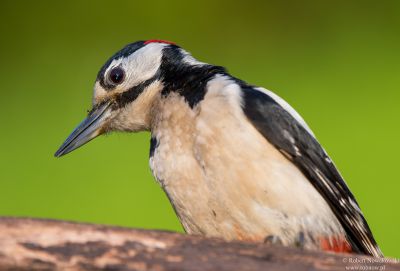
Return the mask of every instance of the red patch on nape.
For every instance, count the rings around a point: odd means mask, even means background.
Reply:
[[[155,40],[148,40],[143,43],[146,45],[152,43],[161,43],[175,45],[175,43],[170,41],[163,40],[159,40],[153,39]]]
[[[318,240],[320,240],[320,246],[322,250],[335,252],[340,253],[351,253],[352,249],[348,241],[343,237],[322,237]]]

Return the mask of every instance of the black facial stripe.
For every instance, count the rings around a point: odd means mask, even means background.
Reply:
[[[115,100],[116,102],[114,107],[112,108],[115,109],[121,108],[123,107],[129,103],[133,101],[151,84],[158,79],[159,79],[159,72],[157,72],[153,77],[147,80],[140,84],[135,86],[124,92],[117,95]]]
[[[167,96],[172,92],[176,92],[183,96],[191,107],[192,108],[203,99],[206,93],[206,86],[209,80],[217,74],[227,74],[225,68],[219,66],[207,65],[190,65],[185,63],[183,54],[178,46],[170,45],[163,49],[162,63],[160,68],[161,76],[164,86],[162,93],[163,96]]]
[[[99,81],[100,84],[104,89],[109,90],[115,87],[114,86],[114,85],[107,82],[104,77],[105,75],[106,69],[108,68],[112,61],[120,58],[129,56],[130,55],[136,51],[144,46],[145,46],[144,41],[140,41],[130,44],[129,44],[119,51],[112,56],[103,66],[98,73],[96,81]]]

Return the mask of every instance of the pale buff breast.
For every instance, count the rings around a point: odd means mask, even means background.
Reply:
[[[295,165],[270,144],[247,120],[240,106],[240,88],[230,80],[217,79],[210,82],[208,91],[203,101],[193,111],[185,102],[183,98],[177,95],[169,97],[161,102],[158,109],[159,115],[153,129],[153,135],[159,139],[159,145],[150,161],[153,173],[163,186],[171,201],[187,233],[202,234],[226,239],[261,240],[270,235],[279,235],[285,245],[296,241],[299,232],[303,232],[321,235],[343,234],[343,229],[325,201]]]

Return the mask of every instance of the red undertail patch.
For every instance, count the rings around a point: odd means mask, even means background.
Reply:
[[[343,237],[321,237],[320,240],[320,246],[322,250],[335,252],[340,253],[351,253],[352,249],[348,241]]]

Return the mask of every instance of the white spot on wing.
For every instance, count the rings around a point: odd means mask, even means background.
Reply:
[[[331,163],[332,163],[332,160],[327,156],[326,155],[325,160],[326,162]]]
[[[348,199],[353,208],[356,209],[359,213],[363,213],[362,212],[358,205],[350,198]]]
[[[283,130],[283,136],[290,141],[291,144],[295,144],[295,140],[292,135],[291,135],[289,131],[285,130]]]
[[[296,146],[294,146],[295,152],[297,156],[302,156],[302,155],[298,147]]]
[[[315,169],[314,172],[316,173],[320,180],[329,191],[332,194],[334,194],[334,192],[328,182],[325,177],[321,172],[319,169]]]
[[[339,202],[342,207],[346,207],[346,203],[344,198],[340,198],[339,201]]]

